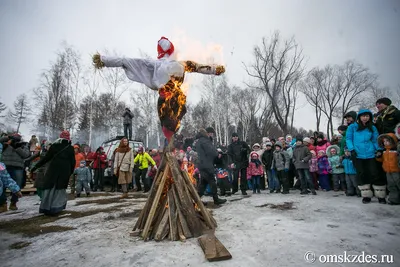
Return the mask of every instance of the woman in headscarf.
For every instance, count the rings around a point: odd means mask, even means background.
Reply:
[[[121,198],[128,198],[128,186],[132,181],[133,176],[132,173],[134,164],[133,163],[134,159],[134,155],[133,150],[129,146],[129,141],[125,136],[120,142],[119,146],[116,151],[115,155],[114,164],[114,173],[118,178],[118,182],[121,186],[123,194]]]
[[[31,170],[33,172],[48,163],[48,167],[42,179],[38,180],[37,183],[38,188],[43,190],[39,212],[48,215],[54,215],[60,212],[66,208],[68,198],[66,190],[68,186],[69,179],[74,170],[75,162],[74,150],[71,144],[70,135],[68,131],[63,131],[58,139],[52,144],[47,152]]]

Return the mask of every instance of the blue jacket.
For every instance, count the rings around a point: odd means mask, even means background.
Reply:
[[[80,167],[76,169],[75,168],[74,174],[77,175],[77,181],[81,181],[90,183],[91,179],[91,173],[88,167]]]
[[[349,158],[345,157],[342,162],[342,164],[344,168],[345,174],[354,175],[356,174],[356,170],[352,161],[350,157]]]
[[[359,124],[357,123],[352,123],[348,128],[346,132],[346,145],[348,150],[351,151],[355,150],[357,154],[357,158],[362,159],[370,159],[375,158],[375,154],[377,150],[380,150],[377,140],[378,140],[378,132],[375,126],[372,126],[373,131],[372,132],[367,128],[361,131],[357,131]],[[369,110],[360,110],[359,115],[358,113],[357,120],[361,114],[369,113],[372,121],[373,115]]]
[[[17,184],[11,177],[8,172],[7,173],[6,166],[2,163],[0,163],[0,196],[6,188],[9,188],[11,192],[15,193],[20,191],[20,187]]]

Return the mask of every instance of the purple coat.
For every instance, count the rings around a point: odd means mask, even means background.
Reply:
[[[330,167],[328,159],[326,155],[323,156],[319,158],[318,159],[318,173],[323,175],[327,175],[331,171],[331,167]]]
[[[312,172],[318,172],[318,158],[311,158],[309,162],[309,171]]]

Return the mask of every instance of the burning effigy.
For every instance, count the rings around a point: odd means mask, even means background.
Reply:
[[[175,49],[173,44],[165,37],[161,37],[157,44],[158,56],[158,60],[148,59],[117,57],[105,56],[97,53],[93,57],[93,64],[98,69],[105,67],[120,67],[124,69],[127,77],[131,80],[145,85],[152,90],[157,90],[159,94],[157,109],[163,133],[169,142],[171,137],[179,130],[182,118],[186,113],[186,97],[181,88],[185,77],[185,73],[198,73],[212,75],[222,75],[225,71],[225,67],[221,65],[207,64],[201,64],[191,61],[179,61],[175,60]]]
[[[196,179],[193,178],[194,166],[188,162],[183,151],[173,152],[173,136],[180,129],[182,119],[186,112],[186,97],[181,87],[187,72],[192,72],[211,75],[221,75],[226,71],[223,65],[201,64],[191,61],[178,61],[174,59],[174,46],[167,38],[163,37],[158,41],[158,60],[118,57],[113,57],[97,54],[93,55],[93,64],[98,69],[105,67],[120,67],[124,69],[127,76],[130,80],[144,84],[150,89],[158,91],[159,95],[157,106],[158,114],[163,132],[171,147],[165,151],[156,175],[146,203],[133,229],[134,233],[139,235],[145,240],[151,239],[159,241],[167,238],[171,240],[184,240],[188,238],[201,236],[208,230],[216,229],[217,223],[201,200],[196,188]]]

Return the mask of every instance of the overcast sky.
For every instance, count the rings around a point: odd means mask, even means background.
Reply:
[[[259,44],[263,36],[270,36],[275,30],[279,30],[284,38],[289,38],[294,35],[296,39],[302,46],[307,59],[307,67],[323,66],[327,64],[341,64],[349,59],[355,59],[368,67],[380,76],[381,85],[396,88],[400,82],[400,1],[344,0],[326,1],[312,0],[284,1],[248,0],[214,1],[210,0],[196,1],[156,1],[152,0],[106,1],[71,0],[67,1],[31,0],[0,0],[0,79],[1,101],[10,106],[18,94],[31,92],[39,83],[39,76],[43,69],[47,69],[55,58],[55,52],[61,48],[61,42],[65,41],[79,50],[86,64],[90,63],[90,55],[99,50],[106,48],[117,51],[126,56],[140,57],[140,50],[156,58],[156,43],[162,35],[168,37],[183,54],[191,59],[199,60],[206,59],[208,53],[227,66],[228,83],[242,86],[247,79],[242,62],[248,63],[252,61],[252,50],[255,44]],[[314,129],[315,123],[311,108],[305,105],[296,114],[295,126]],[[194,101],[196,83],[189,92],[189,101]]]

